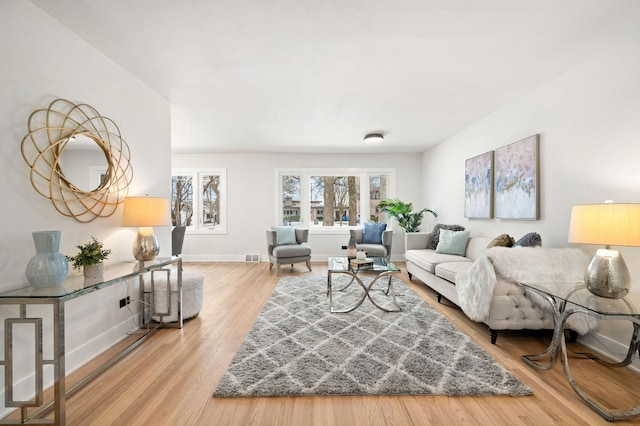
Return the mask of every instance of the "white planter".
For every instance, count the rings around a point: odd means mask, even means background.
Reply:
[[[104,265],[103,261],[98,263],[89,265],[85,265],[83,268],[83,274],[85,279],[89,279],[93,280],[102,279],[104,270]]]

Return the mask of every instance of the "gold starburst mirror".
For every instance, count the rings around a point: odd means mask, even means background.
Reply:
[[[28,133],[23,139],[21,145],[22,156],[31,169],[30,174],[31,183],[38,194],[51,200],[55,209],[64,216],[71,217],[80,222],[90,222],[99,217],[110,217],[126,197],[133,173],[130,163],[130,150],[115,122],[99,113],[94,107],[86,104],[76,104],[64,99],[56,99],[45,109],[38,109],[29,115],[28,126]]]

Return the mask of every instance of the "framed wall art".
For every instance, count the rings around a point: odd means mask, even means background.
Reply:
[[[492,218],[492,211],[494,153],[492,150],[488,152],[466,160],[465,164],[465,218],[488,219]]]
[[[539,216],[539,136],[537,134],[495,150],[495,214],[497,218],[506,219],[537,220]]]

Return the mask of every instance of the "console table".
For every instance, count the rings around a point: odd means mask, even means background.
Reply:
[[[625,367],[631,364],[636,353],[640,353],[640,295],[632,293],[621,299],[613,299],[600,297],[593,294],[582,284],[552,283],[554,284],[539,283],[519,284],[539,295],[548,301],[552,309],[554,317],[554,332],[551,344],[542,354],[524,355],[523,360],[529,365],[541,370],[549,370],[555,363],[558,352],[561,356],[565,375],[574,390],[585,402],[592,409],[609,421],[628,419],[640,415],[640,405],[628,410],[616,410],[612,411],[606,408],[577,383],[573,377],[569,365],[564,330],[567,322],[572,315],[583,314],[602,320],[623,320],[630,321],[633,325],[633,332],[627,350],[625,358],[620,361],[608,360],[590,353],[581,353],[585,358],[594,360],[602,364],[612,367]],[[598,385],[592,382],[591,386]]]
[[[19,317],[4,319],[4,357],[0,364],[4,368],[5,384],[5,407],[17,407],[21,409],[21,421],[2,419],[0,424],[27,424],[31,423],[65,425],[65,403],[67,398],[120,359],[141,343],[160,327],[183,328],[182,303],[182,259],[178,257],[160,258],[145,262],[124,262],[105,266],[103,278],[91,282],[80,275],[70,275],[61,285],[43,288],[29,287],[0,294],[0,305],[19,305]],[[141,331],[133,342],[70,388],[66,389],[65,350],[65,302],[122,282],[128,280],[137,280],[140,300],[149,305],[148,309],[138,307],[138,311],[141,316]],[[13,361],[18,355],[14,353],[13,336],[14,326],[29,325],[33,327],[35,338],[34,346],[35,396],[27,400],[14,400]],[[154,277],[157,273],[166,274],[165,285],[169,286],[166,294],[170,297],[170,274],[175,274],[177,281],[177,321],[173,323],[160,322],[151,324],[151,315],[160,316],[171,315],[171,303],[161,304],[169,312],[159,312],[155,310]],[[45,318],[27,312],[27,308],[34,305],[50,305],[52,309],[53,326],[52,330],[53,352],[51,359],[45,359],[43,353],[43,323]],[[43,368],[49,365],[53,367],[53,401],[45,404],[43,396]],[[150,277],[150,290],[145,292],[144,279]],[[41,418],[52,410],[55,418]]]

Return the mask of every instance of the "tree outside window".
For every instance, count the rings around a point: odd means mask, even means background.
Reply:
[[[379,223],[383,223],[387,221],[386,213],[378,211],[378,205],[381,200],[389,198],[388,189],[388,175],[376,175],[369,177],[369,218],[370,222]]]
[[[176,175],[178,176],[172,176],[172,186],[171,209],[172,225],[177,226],[192,226],[193,210],[193,180],[192,176]]]
[[[278,221],[284,225],[297,226],[301,225],[313,230],[338,230],[361,225],[366,222],[386,222],[386,214],[378,212],[377,207],[381,200],[388,198],[394,194],[395,169],[351,169],[346,170],[342,169],[318,169],[276,170],[277,180],[279,187],[277,188],[279,208]]]
[[[224,205],[226,170],[180,170],[174,171],[171,181],[172,187],[171,209],[172,225],[177,226],[185,226],[192,231],[197,231],[221,233],[226,232],[226,225]]]
[[[294,175],[286,175],[282,177],[282,206],[283,210],[282,219],[282,225],[287,226],[296,226],[300,225],[301,181],[301,177]]]
[[[311,204],[311,223],[315,226],[331,227],[338,226],[354,226],[360,223],[359,201],[360,195],[360,180],[358,176],[310,176],[310,182]],[[322,211],[322,216],[317,213]]]
[[[203,224],[206,226],[215,226],[220,224],[220,217],[219,213],[220,203],[219,199],[220,199],[219,187],[220,181],[220,176],[213,175],[202,176],[203,198],[202,208],[203,220]]]

